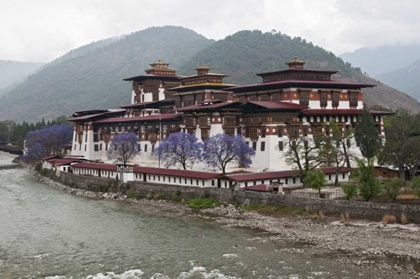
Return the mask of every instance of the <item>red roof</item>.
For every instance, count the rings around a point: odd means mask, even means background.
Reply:
[[[241,103],[235,102],[220,102],[222,103],[207,104],[209,105],[201,104],[193,105],[176,109],[174,110],[179,111],[198,110],[212,109],[219,108],[232,105],[233,104],[238,105]]]
[[[362,110],[358,109],[305,109],[300,112],[307,115],[358,115],[360,114]]]
[[[107,111],[94,114],[86,114],[79,116],[78,117],[77,114],[78,113],[72,114],[77,116],[75,116],[68,118],[69,122],[70,121],[84,120],[94,118],[100,116],[104,116],[117,113],[125,112],[125,110],[123,109],[116,109],[112,111]]]
[[[124,117],[108,118],[95,121],[94,123],[109,123],[128,122],[143,121],[164,120],[169,120],[179,118],[181,117],[181,114],[172,114],[166,114],[152,115],[133,117]]]
[[[301,111],[301,113],[308,115],[358,115],[360,114],[362,110],[360,109],[306,109]],[[369,110],[370,114],[375,115],[390,115],[395,114],[394,112],[386,111]]]
[[[325,73],[334,74],[338,72],[339,71],[333,70],[328,70],[312,69],[308,69],[292,68],[288,68],[290,69],[286,69],[274,71],[260,73],[256,73],[257,76],[266,75],[275,73],[290,72],[295,71],[308,72]]]
[[[303,85],[318,85],[321,87],[330,85],[339,86],[346,88],[358,88],[373,87],[377,85],[371,84],[355,83],[343,81],[335,81],[331,80],[327,81],[315,80],[309,80],[289,79],[286,80],[274,81],[272,82],[258,83],[241,86],[233,87],[226,89],[227,90],[235,92],[243,91],[247,91],[254,90],[254,88],[265,87],[286,87],[292,84]],[[245,88],[247,90],[241,90]]]
[[[134,167],[134,173],[139,173],[161,175],[165,175],[169,176],[178,177],[197,179],[213,179],[218,177],[222,175],[219,173],[199,172],[195,171],[181,170],[172,169],[160,168],[144,167],[136,166],[138,167]]]
[[[117,169],[116,165],[107,164],[99,163],[79,163],[71,165],[74,168],[81,168],[90,169],[109,170],[116,171]]]
[[[271,192],[273,191],[273,187],[271,185],[259,184],[257,185],[249,186],[241,188],[241,190],[255,191],[262,192]]]
[[[259,106],[264,107],[268,109],[305,109],[309,107],[307,106],[289,102],[284,102],[266,101],[250,101],[242,105],[243,106],[250,103],[250,104],[254,104]]]
[[[299,171],[297,170],[289,170],[287,171],[268,172],[262,173],[240,174],[236,174],[226,175],[226,177],[230,180],[240,182],[252,181],[261,180],[266,180],[284,178],[295,177],[299,175]],[[336,169],[337,168],[323,168],[322,171],[326,174],[334,174]],[[351,171],[353,169],[349,168],[344,168],[344,167],[339,170],[339,173],[346,173]]]

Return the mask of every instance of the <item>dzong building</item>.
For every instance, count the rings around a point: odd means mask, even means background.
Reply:
[[[374,85],[333,80],[331,76],[338,71],[305,69],[305,62],[296,58],[287,64],[288,69],[256,74],[261,78],[261,82],[241,86],[225,83],[224,78],[228,75],[211,72],[209,67],[202,65],[196,68],[197,74],[190,76],[181,76],[165,62],[159,61],[150,65],[145,74],[124,79],[124,81],[132,83],[131,103],[116,109],[94,110],[75,112],[70,119],[75,124],[71,154],[81,156],[88,160],[108,162],[107,153],[110,141],[115,134],[127,131],[136,133],[141,140],[141,153],[133,159],[132,164],[149,167],[158,167],[158,163],[151,153],[169,134],[181,131],[190,133],[203,141],[209,137],[221,133],[232,135],[241,135],[245,142],[257,152],[249,169],[254,172],[288,170],[295,168],[286,163],[284,155],[288,147],[287,143],[298,138],[304,139],[300,144],[314,144],[313,139],[315,133],[331,134],[327,123],[333,118],[343,131],[355,127],[363,105],[363,89]],[[384,138],[383,115],[389,113],[381,111],[371,111],[380,135]],[[345,144],[353,153],[360,156],[360,151],[354,139],[349,139]],[[206,166],[198,164],[193,168],[202,171]],[[231,171],[239,166],[231,165]]]

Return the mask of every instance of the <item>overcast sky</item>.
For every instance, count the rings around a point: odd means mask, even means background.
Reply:
[[[420,25],[420,0],[414,0],[273,0],[212,0],[208,1],[194,0],[0,0],[0,60],[38,61],[47,62],[73,49],[91,42],[140,30],[153,26],[175,25],[192,29],[208,38],[221,39],[240,30],[255,30],[270,31],[274,29],[292,37],[299,36],[337,54],[354,50],[364,46],[378,46],[386,44],[401,44],[420,43],[420,33],[418,29]]]

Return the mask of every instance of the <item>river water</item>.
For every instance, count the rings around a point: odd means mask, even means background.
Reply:
[[[327,256],[314,257],[310,255],[288,253],[282,250],[288,243],[255,240],[256,236],[264,236],[260,231],[221,227],[207,220],[163,212],[148,208],[142,208],[125,202],[91,199],[60,192],[34,180],[24,168],[11,167],[13,156],[0,152],[0,278],[52,278],[56,279],[97,278],[245,278],[367,278],[376,278],[358,267],[338,265]]]

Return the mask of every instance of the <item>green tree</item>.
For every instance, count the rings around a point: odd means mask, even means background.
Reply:
[[[340,126],[332,119],[325,128],[327,129],[327,134],[320,139],[319,148],[319,155],[318,159],[321,166],[330,167],[334,167],[336,172],[335,175],[335,186],[338,186],[338,175],[341,169],[346,166],[351,168],[350,161],[353,156],[349,149],[349,142],[353,138],[353,133],[352,129]]]
[[[365,164],[364,160],[357,159],[358,166],[359,188],[359,193],[363,200],[368,201],[379,194],[381,190],[381,187],[378,180],[374,177],[374,167],[371,165]]]
[[[306,174],[304,181],[305,185],[307,185],[311,188],[315,190],[318,190],[319,196],[320,198],[321,196],[321,191],[322,187],[324,187],[327,181],[326,181],[324,173],[320,170],[315,170],[317,171],[311,171],[307,173]]]
[[[356,126],[354,135],[359,144],[362,155],[367,159],[368,165],[372,165],[372,160],[376,155],[380,147],[380,141],[378,131],[373,119],[366,106],[364,106],[362,111],[359,117],[359,121]]]
[[[399,194],[400,190],[404,185],[404,181],[398,178],[399,177],[394,177],[393,179],[385,183],[383,189],[384,187],[384,191],[389,195],[392,200],[394,202]]]
[[[395,165],[399,169],[400,177],[404,181],[406,172],[410,172],[410,178],[414,177],[416,172],[420,165],[420,115],[418,114],[414,115],[401,109],[397,114],[390,117],[385,122],[386,142],[382,149],[378,155],[378,162],[381,164]]]
[[[357,189],[355,185],[348,183],[343,183],[345,184],[341,184],[341,189],[343,190],[346,200],[349,200],[354,197],[357,193]]]
[[[290,136],[289,137],[288,141],[285,142],[285,147],[284,157],[287,164],[292,166],[296,166],[299,171],[299,174],[301,181],[304,181],[305,175],[308,171],[315,169],[320,163],[318,159],[319,154],[319,146],[311,143],[308,137],[300,135],[300,136],[294,138]],[[319,135],[314,134],[315,141],[318,141]]]
[[[411,182],[411,187],[415,194],[420,198],[420,176],[416,176],[416,178],[415,176]]]

